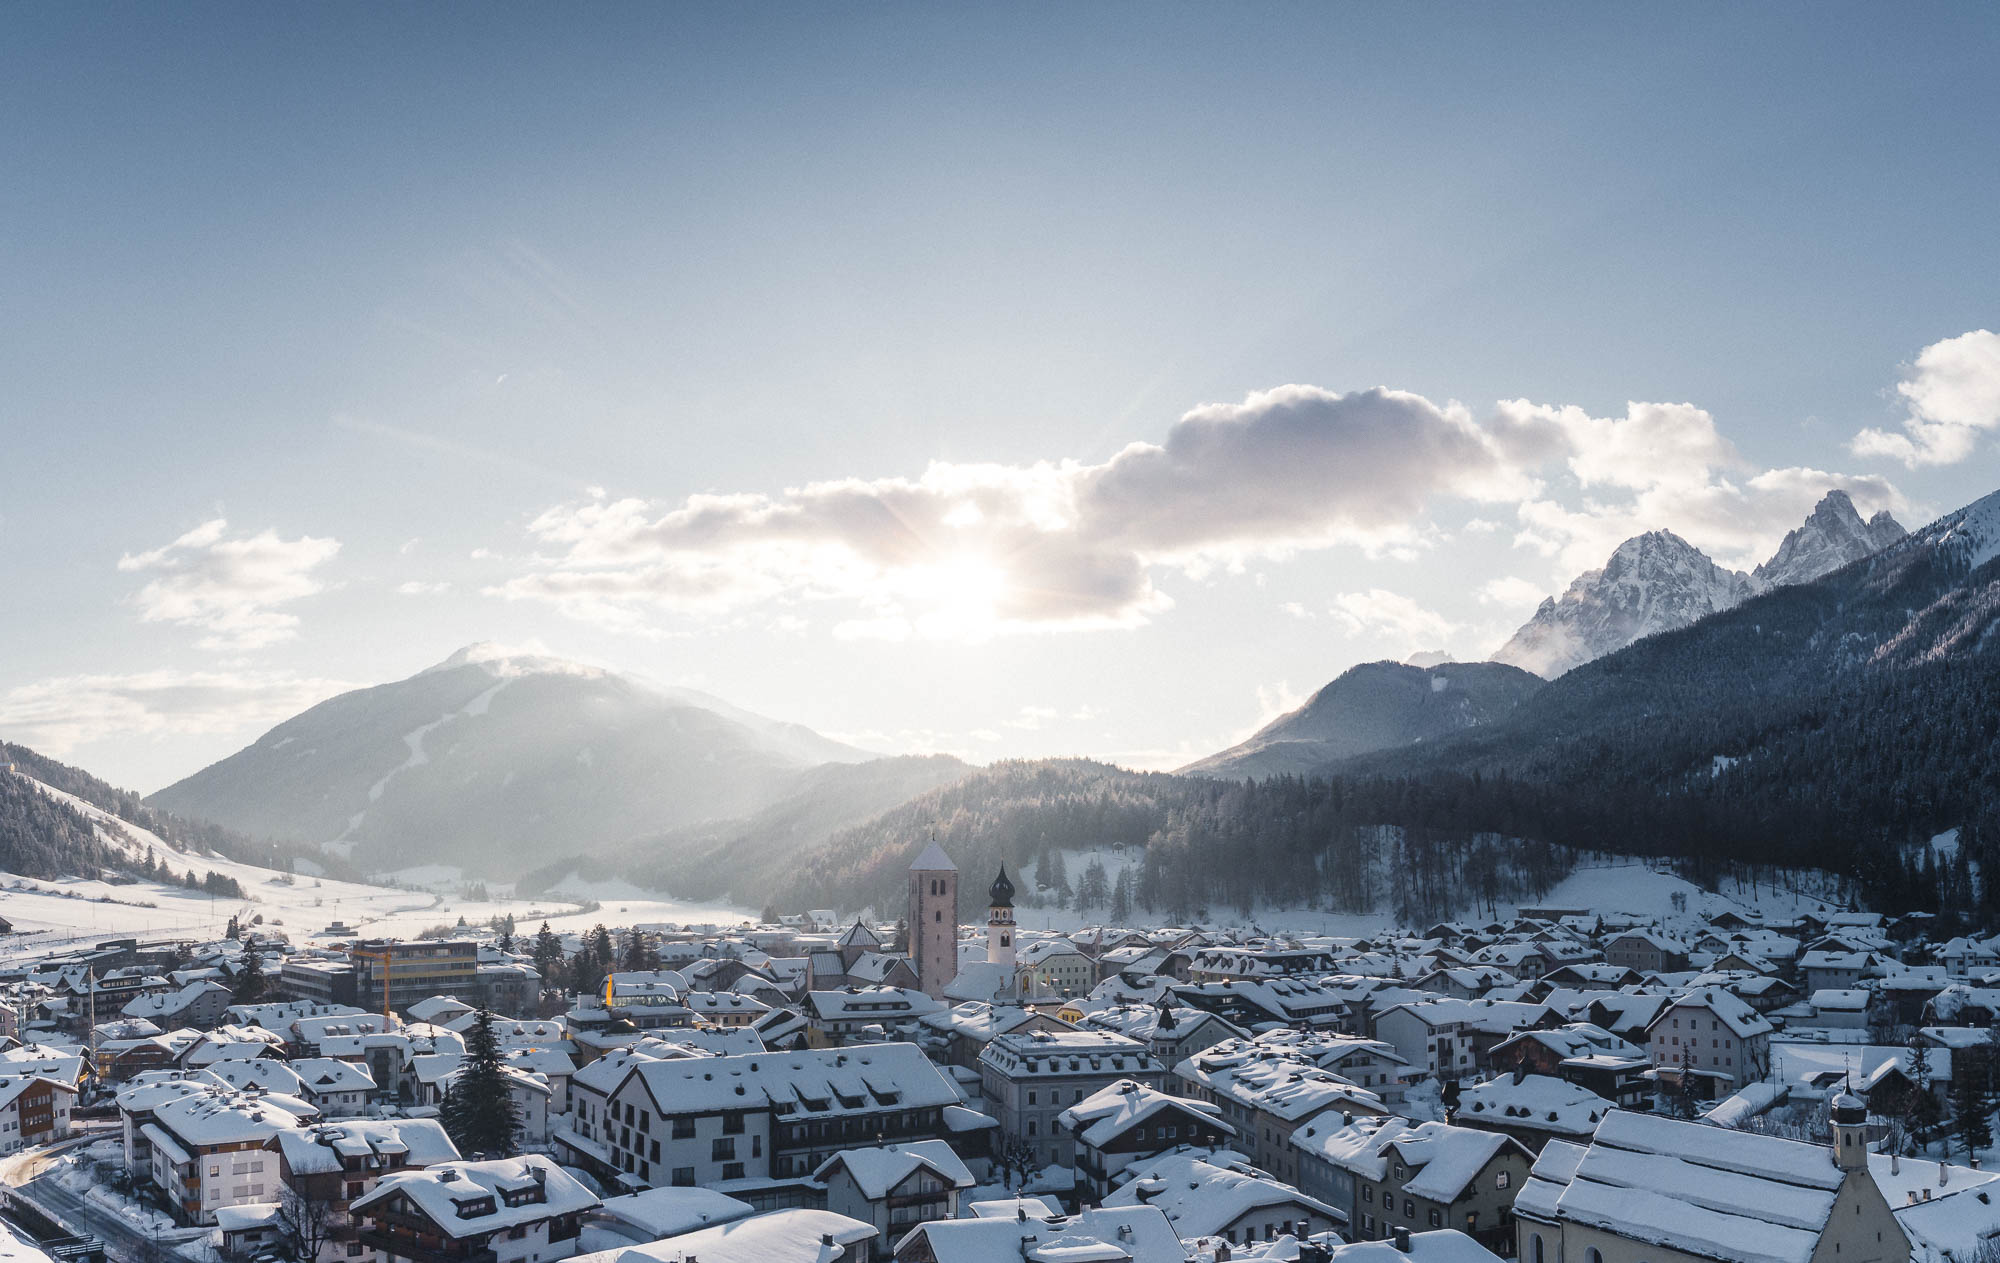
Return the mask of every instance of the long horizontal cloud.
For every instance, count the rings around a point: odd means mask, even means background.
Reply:
[[[0,736],[59,757],[100,737],[137,735],[160,737],[229,733],[273,723],[352,686],[338,681],[276,672],[194,672],[159,670],[128,674],[84,674],[48,679],[0,691]]]
[[[1378,549],[1407,539],[1432,501],[1442,497],[1502,501],[1532,488],[1495,439],[1460,409],[1440,407],[1415,394],[1377,390],[1342,395],[1312,387],[1289,386],[1187,413],[1161,444],[1133,443],[1103,463],[1046,462],[1028,466],[934,463],[918,477],[812,483],[777,495],[698,495],[663,513],[637,499],[567,505],[545,511],[528,526],[542,546],[561,550],[556,562],[491,589],[500,596],[550,602],[578,616],[622,626],[643,626],[651,610],[724,610],[780,595],[795,599],[848,598],[870,610],[869,626],[945,632],[1136,624],[1168,603],[1151,578],[1155,565],[1198,566],[1345,542]]]
[[[549,603],[570,615],[621,629],[647,631],[666,613],[724,613],[762,602],[844,601],[851,606],[835,629],[842,637],[977,636],[1019,630],[1137,625],[1171,604],[1154,580],[1162,567],[1190,570],[1342,544],[1391,554],[1423,545],[1438,503],[1514,504],[1520,542],[1582,570],[1636,531],[1669,526],[1734,563],[1771,546],[1831,486],[1846,488],[1864,510],[1901,504],[1888,482],[1801,469],[1751,471],[1706,412],[1687,404],[1632,403],[1623,417],[1595,418],[1579,409],[1506,401],[1482,424],[1461,407],[1384,389],[1342,394],[1295,384],[1188,412],[1159,444],[1133,443],[1102,463],[932,464],[919,477],[819,481],[778,494],[701,494],[669,507],[629,498],[556,505],[528,524],[544,562],[487,590],[496,596]],[[1544,477],[1565,470],[1583,495],[1566,504],[1547,491]]]

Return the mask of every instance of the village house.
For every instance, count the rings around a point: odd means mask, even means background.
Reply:
[[[895,1242],[918,1224],[932,1220],[957,1218],[960,1192],[976,1183],[971,1172],[946,1141],[931,1140],[879,1147],[841,1150],[825,1161],[812,1175],[815,1182],[825,1187],[826,1210],[871,1224],[876,1228],[876,1249],[885,1258]]]
[[[1127,1167],[1180,1146],[1211,1148],[1230,1142],[1236,1130],[1221,1120],[1219,1107],[1207,1101],[1170,1095],[1129,1079],[1114,1083],[1063,1111],[1057,1118],[1056,1127],[1073,1138],[1075,1147],[1074,1171],[1091,1199],[1101,1199],[1119,1184]]]
[[[350,1213],[360,1221],[357,1243],[380,1252],[385,1263],[546,1263],[576,1254],[582,1213],[599,1204],[597,1197],[545,1156],[530,1155],[489,1161],[453,1162],[388,1175],[350,1204]]]
[[[1509,1136],[1437,1122],[1413,1123],[1398,1117],[1356,1119],[1350,1124],[1315,1123],[1293,1134],[1292,1144],[1300,1153],[1301,1189],[1346,1212],[1352,1239],[1365,1241],[1386,1238],[1398,1229],[1409,1232],[1448,1227],[1461,1230],[1501,1254],[1512,1251],[1510,1208],[1533,1163],[1533,1152]]]
[[[1120,1035],[1096,1031],[1036,1032],[1002,1035],[990,1041],[980,1058],[982,1091],[990,1114],[999,1121],[1001,1135],[1030,1147],[1040,1164],[1071,1165],[1074,1160],[1074,1141],[1055,1124],[1062,1111],[1118,1081],[1129,1078],[1152,1088],[1161,1088],[1167,1071],[1143,1044]]]
[[[1769,1072],[1772,1023],[1731,992],[1717,987],[1705,987],[1674,999],[1654,1017],[1648,1029],[1648,1054],[1655,1066],[1678,1069],[1683,1067],[1720,1074],[1739,1086],[1765,1077]]]

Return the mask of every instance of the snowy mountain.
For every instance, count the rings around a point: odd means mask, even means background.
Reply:
[[[1707,615],[1734,607],[1753,591],[1748,576],[1718,566],[1697,548],[1669,531],[1654,531],[1623,542],[1603,567],[1580,575],[1559,598],[1549,598],[1491,659],[1552,678],[1649,635],[1684,627]]]
[[[1802,525],[1788,533],[1772,557],[1753,572],[1752,582],[1757,591],[1815,580],[1899,541],[1907,534],[1885,509],[1864,522],[1845,491],[1829,491]]]
[[[1759,592],[1818,579],[1903,539],[1904,530],[1885,510],[1864,522],[1845,491],[1828,491],[1803,524],[1787,535],[1771,558],[1748,574],[1723,568],[1671,531],[1654,531],[1623,542],[1603,568],[1580,575],[1559,598],[1548,599],[1490,660],[1509,663],[1550,679],[1647,636],[1676,629],[1735,606]]]
[[[1231,779],[1309,773],[1344,758],[1430,739],[1502,718],[1543,685],[1541,677],[1502,663],[1447,663],[1424,667],[1385,661],[1356,665],[1316,693],[1304,706],[1276,719],[1241,744],[1180,769],[1181,774]]]
[[[150,797],[149,804],[260,836],[315,842],[376,872],[426,864],[453,864],[488,875],[509,876],[557,854],[580,852],[700,821],[747,815],[792,793],[802,772],[827,763],[856,763],[872,756],[798,726],[751,714],[713,697],[553,658],[515,655],[474,645],[406,680],[340,695],[280,724],[244,750]]]

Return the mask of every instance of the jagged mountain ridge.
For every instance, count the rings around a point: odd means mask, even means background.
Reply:
[[[1771,558],[1748,574],[1723,568],[1687,541],[1669,531],[1650,532],[1622,542],[1603,567],[1578,576],[1559,598],[1550,598],[1489,660],[1508,663],[1550,678],[1651,635],[1684,627],[1772,588],[1814,580],[1881,550],[1904,536],[1903,528],[1884,510],[1864,522],[1845,490],[1829,490],[1801,526],[1788,533]]]
[[[1504,663],[1448,663],[1424,667],[1385,661],[1356,665],[1317,692],[1303,706],[1275,720],[1238,745],[1180,769],[1178,774],[1233,778],[1310,773],[1347,757],[1422,741],[1502,718],[1545,683],[1538,675]]]
[[[750,714],[711,697],[549,657],[512,655],[475,645],[408,679],[336,696],[278,725],[243,750],[153,795],[147,802],[257,835],[318,843],[378,872],[438,862],[493,876],[510,876],[558,854],[585,852],[661,830],[749,814],[792,793],[802,772],[829,762],[862,762],[873,756],[796,726]]]

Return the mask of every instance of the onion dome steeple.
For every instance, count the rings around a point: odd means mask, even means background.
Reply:
[[[1001,908],[1012,908],[1015,888],[1007,876],[1003,862],[995,880],[990,889],[990,907]]]

